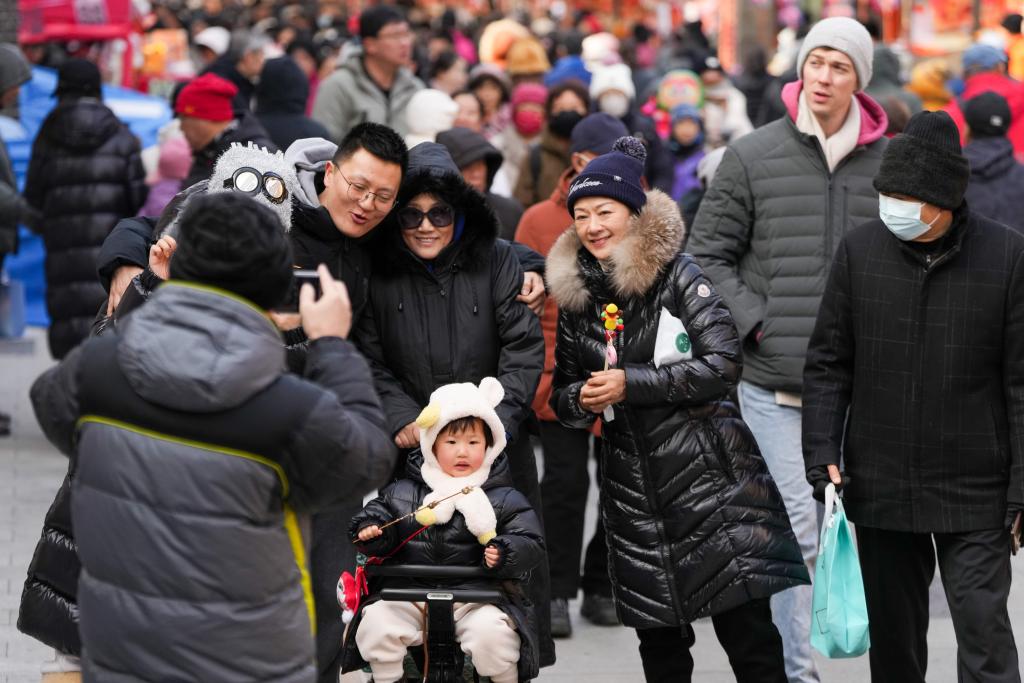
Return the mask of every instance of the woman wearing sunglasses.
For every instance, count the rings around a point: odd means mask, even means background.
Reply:
[[[528,417],[544,361],[544,342],[537,316],[518,300],[524,276],[510,244],[497,239],[498,223],[484,196],[466,184],[444,145],[425,141],[410,150],[408,170],[397,196],[394,210],[382,224],[374,245],[375,261],[370,288],[370,301],[355,332],[361,349],[370,361],[391,433],[400,449],[410,449],[420,445],[415,421],[436,387],[457,382],[478,382],[487,375],[499,378],[506,395],[496,410],[507,432],[509,445],[506,449],[514,485],[540,510],[535,458],[522,422]],[[547,567],[535,573],[531,596],[537,606],[547,606]],[[547,646],[541,648],[541,664],[545,663]]]

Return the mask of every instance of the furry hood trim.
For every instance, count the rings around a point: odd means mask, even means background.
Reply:
[[[626,235],[610,256],[611,267],[609,275],[611,287],[625,298],[640,296],[651,288],[667,265],[673,261],[680,250],[686,231],[677,205],[669,196],[657,189],[647,192],[647,201],[641,211],[630,219]],[[578,260],[579,251],[584,248],[574,228],[570,227],[558,238],[548,254],[546,272],[549,290],[559,306],[571,312],[583,312],[592,298]]]

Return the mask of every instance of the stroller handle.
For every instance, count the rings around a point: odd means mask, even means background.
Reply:
[[[367,577],[391,577],[421,579],[485,579],[498,582],[500,578],[480,567],[452,566],[418,565],[366,565],[365,570]]]
[[[454,603],[474,603],[495,604],[504,602],[505,598],[499,591],[487,590],[459,589],[401,588],[385,589],[381,590],[381,599],[385,601],[419,602],[450,601]]]

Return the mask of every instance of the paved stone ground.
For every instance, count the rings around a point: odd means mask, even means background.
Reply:
[[[0,683],[37,683],[41,664],[53,658],[52,651],[16,631],[16,622],[21,590],[27,566],[40,533],[42,520],[66,469],[66,459],[47,444],[33,418],[27,395],[32,380],[50,364],[43,332],[31,329],[27,339],[14,343],[0,341],[0,410],[14,415],[14,435],[0,439]],[[642,678],[635,634],[623,628],[591,627],[574,613],[575,635],[569,640],[558,641],[558,665],[545,670],[539,680],[543,683],[640,683]],[[955,681],[955,640],[939,587],[933,586],[933,618],[929,634],[929,681],[943,683]],[[726,657],[717,642],[709,620],[696,624],[697,644],[694,648],[695,681],[713,683],[733,681]],[[855,683],[869,680],[866,657],[852,660],[819,660],[823,682]],[[1017,633],[1024,633],[1024,593],[1017,587],[1011,594],[1011,616]],[[1014,569],[1017,586],[1024,577],[1024,562],[1017,560]],[[570,604],[574,612],[580,606],[575,602]]]

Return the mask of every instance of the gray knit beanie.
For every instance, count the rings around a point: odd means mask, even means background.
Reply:
[[[872,77],[874,48],[871,37],[866,28],[854,19],[843,17],[831,17],[818,22],[810,29],[801,46],[797,59],[798,73],[801,78],[804,64],[810,52],[816,48],[827,48],[840,51],[847,55],[852,62],[858,77],[858,92],[866,88]]]

